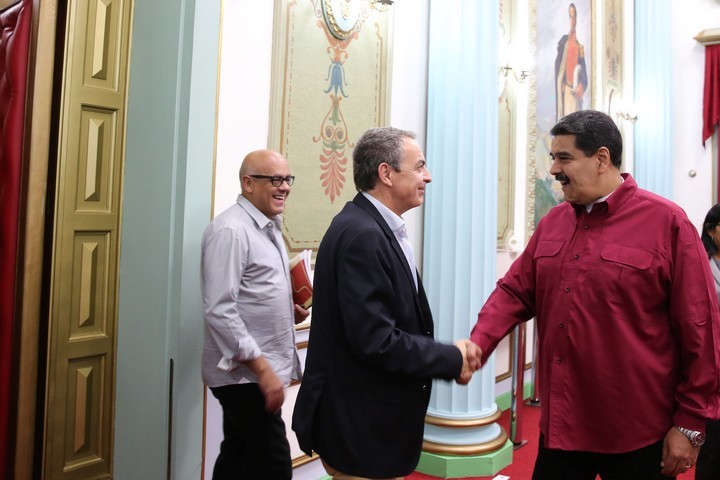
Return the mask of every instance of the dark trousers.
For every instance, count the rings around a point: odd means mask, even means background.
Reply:
[[[249,383],[210,388],[212,393],[219,401],[223,410],[223,425],[224,439],[221,444],[220,453],[216,461],[213,472],[213,480],[236,480],[245,479],[290,480],[292,476],[292,465],[289,446],[286,435],[285,425],[279,412],[271,413],[266,412],[264,406],[264,398],[257,384]]]
[[[706,422],[706,441],[700,450],[696,466],[695,480],[716,480],[720,479],[720,420],[710,420]]]
[[[634,451],[616,454],[609,454],[575,451],[568,451],[545,448],[542,434],[540,440],[538,454],[533,474],[532,480],[595,480],[598,474],[602,480],[657,480],[673,478],[660,475],[663,444],[662,441]]]

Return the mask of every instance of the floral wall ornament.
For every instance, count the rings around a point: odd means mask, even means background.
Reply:
[[[345,173],[347,169],[348,158],[346,154],[347,146],[351,149],[354,145],[348,143],[348,126],[343,115],[340,103],[342,99],[350,96],[344,91],[348,85],[344,65],[350,56],[347,50],[351,42],[359,36],[362,23],[367,14],[367,9],[363,17],[360,10],[352,10],[348,7],[343,11],[347,10],[347,16],[343,15],[341,22],[335,21],[330,5],[335,4],[336,12],[338,4],[351,5],[358,5],[359,1],[337,0],[339,1],[323,0],[325,22],[318,21],[318,26],[322,27],[326,35],[329,45],[326,50],[330,60],[327,79],[328,85],[324,92],[329,94],[330,105],[321,125],[320,136],[312,138],[315,143],[322,141],[323,149],[320,159],[322,172],[320,177],[325,195],[329,198],[331,203],[341,194],[346,180]],[[337,35],[339,30],[344,36]],[[350,27],[351,31],[343,30]]]
[[[367,0],[275,0],[275,36],[274,40],[269,137],[268,145],[284,154],[297,178],[283,216],[283,234],[290,252],[317,248],[332,219],[344,204],[356,195],[352,177],[352,149],[357,138],[368,128],[387,124],[389,39],[393,13],[389,6]]]
[[[346,179],[344,174],[347,170],[348,159],[346,155],[346,146],[351,148],[355,145],[349,145],[347,138],[347,126],[340,109],[340,102],[342,98],[330,95],[332,103],[330,109],[323,122],[320,137],[313,137],[314,143],[322,140],[323,152],[320,156],[322,173],[320,177],[325,194],[332,204],[341,193]]]

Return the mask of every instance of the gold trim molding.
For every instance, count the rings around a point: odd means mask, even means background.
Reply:
[[[489,442],[485,442],[477,444],[467,445],[448,445],[424,440],[422,450],[425,452],[436,454],[462,455],[464,456],[484,454],[496,451],[503,447],[508,440],[508,436],[505,430],[501,426],[501,433],[498,438]]]
[[[720,28],[712,28],[710,29],[706,29],[702,31],[693,38],[700,43],[706,46],[720,44]]]
[[[20,2],[22,0],[0,0],[0,11],[4,10],[15,4]]]
[[[320,457],[319,456],[315,454],[312,456],[308,456],[304,454],[292,460],[292,468],[294,469],[301,466],[311,462],[319,459]]]
[[[487,417],[468,419],[452,419],[437,417],[426,414],[425,421],[426,424],[443,427],[456,428],[471,428],[484,426],[496,423],[503,413],[499,408],[495,413]]]

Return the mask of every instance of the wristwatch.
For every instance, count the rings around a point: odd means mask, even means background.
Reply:
[[[706,437],[702,432],[696,431],[681,427],[674,427],[681,433],[688,438],[691,443],[694,447],[699,447],[703,445],[705,441]]]

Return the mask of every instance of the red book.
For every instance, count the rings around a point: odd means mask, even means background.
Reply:
[[[303,250],[290,260],[290,275],[292,287],[293,300],[295,304],[299,304],[306,309],[312,305],[312,294],[313,290],[310,267],[310,262],[311,250]]]

